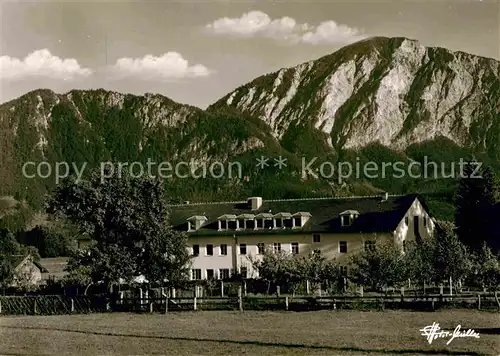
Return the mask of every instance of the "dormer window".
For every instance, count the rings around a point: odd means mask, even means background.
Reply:
[[[208,221],[207,217],[203,216],[193,216],[187,219],[188,225],[188,231],[195,231],[199,229]]]
[[[256,224],[257,228],[259,229],[263,228],[268,229],[273,227],[273,215],[270,213],[261,213],[255,216]]]
[[[298,212],[294,214],[293,214],[292,218],[293,226],[291,227],[295,228],[299,228],[304,226],[304,225],[311,216],[312,215],[308,212]]]
[[[254,226],[253,224],[255,217],[255,215],[251,214],[242,214],[238,216],[237,215],[237,220],[238,224],[237,228],[240,229],[247,229],[252,228],[253,230]]]
[[[284,228],[285,226],[285,220],[289,220],[293,217],[292,216],[290,213],[282,212],[277,214],[276,213],[273,217],[274,221],[274,227],[277,228]]]
[[[359,216],[359,212],[354,210],[349,210],[345,211],[340,214],[341,226],[344,227],[351,226],[355,219]]]
[[[237,219],[236,215],[230,214],[226,214],[219,217],[218,218],[218,230],[236,229]]]

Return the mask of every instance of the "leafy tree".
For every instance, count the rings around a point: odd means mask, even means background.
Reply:
[[[423,292],[425,295],[425,286],[433,282],[435,278],[436,273],[434,259],[435,261],[435,250],[436,244],[434,239],[422,239],[421,241],[409,243],[408,246],[405,257],[407,266],[408,275],[409,279],[419,285],[423,286]]]
[[[269,248],[265,248],[262,258],[255,258],[249,255],[249,259],[254,269],[257,270],[260,278],[268,282],[268,294],[270,289],[271,284],[282,285],[292,284],[296,285],[301,278],[295,265],[294,256],[283,251],[275,252]]]
[[[154,281],[160,282],[166,278],[170,281],[186,278],[185,269],[181,263],[186,262],[186,240],[183,234],[174,233],[168,224],[168,213],[164,199],[163,185],[160,181],[147,178],[132,178],[126,174],[120,176],[116,173],[110,178],[102,179],[100,172],[94,171],[90,180],[78,184],[71,180],[58,187],[48,205],[48,211],[56,215],[62,215],[79,227],[80,233],[88,236],[95,242],[85,253],[75,254],[71,257],[69,271],[75,271],[75,276],[84,273],[94,283],[103,282],[108,289],[122,280],[129,282],[136,276],[141,274],[146,275]]]
[[[4,290],[6,289],[5,288],[9,287],[11,283],[13,280],[14,274],[14,270],[10,259],[4,254],[0,254],[0,287]]]
[[[406,254],[406,260],[408,277],[419,284],[424,286],[424,294],[425,292],[425,285],[432,283],[439,284],[448,282],[451,279],[456,285],[467,278],[472,271],[472,257],[465,246],[456,236],[454,224],[442,221],[437,223],[436,238],[430,238],[410,244]]]
[[[311,254],[307,256],[302,256],[296,259],[295,265],[298,272],[297,274],[300,280],[305,281],[309,281],[316,284],[326,283],[329,290],[337,290],[342,276],[341,276],[339,267],[334,260],[329,260],[325,257],[319,254]]]
[[[0,229],[0,255],[10,258],[15,255],[31,255],[35,261],[40,261],[40,256],[36,247],[30,246],[26,246],[21,244],[16,240],[15,236],[12,232],[7,229]]]
[[[74,240],[70,238],[67,234],[54,228],[39,225],[23,234],[22,240],[28,245],[37,247],[42,258],[52,257],[69,256],[74,247]]]
[[[488,240],[492,208],[495,202],[496,189],[495,184],[495,178],[490,168],[484,169],[479,179],[477,173],[473,175],[475,169],[473,165],[469,164],[465,166],[464,173],[466,177],[461,179],[456,196],[456,209],[455,222],[457,229],[457,234],[461,241],[474,251],[478,251],[481,247],[483,242]]]
[[[270,249],[265,249],[262,258],[256,259],[250,256],[250,260],[254,268],[259,272],[259,276],[270,284],[273,283],[279,285],[291,287],[293,295],[296,293],[297,289],[302,282],[309,281],[315,284],[326,282],[330,287],[340,280],[340,274],[339,269],[336,263],[327,259],[323,256],[317,254],[303,255],[302,256],[284,252],[275,252]]]
[[[490,248],[484,243],[482,248],[479,252],[475,254],[474,259],[474,277],[475,281],[479,282],[484,288],[488,290],[495,291],[500,288],[500,256],[494,255]]]
[[[458,238],[453,228],[442,224],[438,229],[435,241],[435,249],[431,252],[433,256],[434,262],[435,275],[434,279],[436,283],[443,282],[443,279],[450,279],[456,284],[465,279],[472,272],[472,258],[467,248]]]
[[[144,250],[140,261],[142,273],[150,283],[172,287],[181,284],[189,279],[191,257],[186,249],[187,237],[184,233],[173,231],[169,226],[162,226],[158,232],[147,237],[143,246]]]
[[[405,257],[399,247],[392,241],[385,241],[375,240],[372,248],[363,250],[352,256],[350,261],[351,267],[351,274],[350,278],[357,284],[369,287],[379,291],[383,291],[387,292],[387,289],[391,287],[399,287],[403,285],[408,278],[408,272],[405,260]]]
[[[21,247],[15,238],[13,233],[7,229],[0,229],[0,254],[7,256],[17,255],[21,254]]]

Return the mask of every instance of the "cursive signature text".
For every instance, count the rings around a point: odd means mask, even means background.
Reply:
[[[455,338],[466,338],[464,337],[480,338],[479,333],[474,331],[473,329],[461,330],[461,325],[459,325],[452,331],[442,330],[438,323],[435,322],[431,325],[429,325],[419,330],[423,333],[421,335],[426,337],[429,344],[431,344],[435,339],[442,338],[450,338],[445,345],[449,345]]]

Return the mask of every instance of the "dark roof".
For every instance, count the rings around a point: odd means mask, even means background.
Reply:
[[[257,210],[252,210],[247,202],[195,203],[170,206],[170,217],[172,226],[177,230],[187,231],[187,223],[186,219],[194,215],[205,215],[208,219],[207,223],[197,231],[188,233],[192,235],[234,235],[255,234],[255,230],[230,230],[218,232],[217,218],[225,214],[231,214],[238,215],[244,213],[258,214],[271,212],[275,214],[282,212],[288,212],[294,214],[298,212],[308,212],[313,215],[302,229],[278,229],[260,230],[259,233],[300,233],[301,231],[320,232],[365,233],[372,233],[393,232],[417,197],[426,209],[426,205],[417,194],[401,196],[389,196],[387,201],[382,201],[380,196],[362,197],[277,200],[263,200],[261,208]],[[340,214],[347,210],[357,210],[360,214],[351,226],[341,227]]]
[[[68,274],[64,269],[66,268],[68,260],[68,258],[64,257],[58,257],[54,258],[43,258],[40,260],[40,264],[44,267],[49,275],[57,278],[61,278]]]
[[[28,257],[31,255],[11,255],[10,260],[13,267],[16,268]],[[38,268],[39,268],[42,273],[44,273],[48,272],[46,268],[39,263],[38,261],[32,260],[32,263]]]

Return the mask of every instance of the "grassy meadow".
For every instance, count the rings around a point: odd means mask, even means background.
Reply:
[[[360,355],[375,354],[438,355],[442,354],[465,355],[500,355],[500,319],[498,313],[463,310],[444,310],[435,312],[409,312],[397,311],[375,312],[345,311],[289,312],[259,312],[255,311],[237,312],[218,311],[172,312],[167,315],[157,314],[130,314],[122,313],[77,315],[4,317],[0,318],[0,355],[191,355]],[[472,328],[480,333],[480,339],[468,338],[456,339],[446,346],[447,339],[437,339],[430,345],[418,330],[437,321],[444,330],[454,329],[459,323],[464,328]]]

